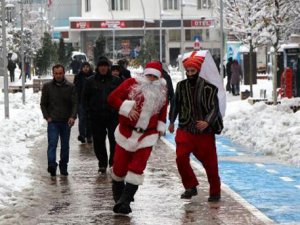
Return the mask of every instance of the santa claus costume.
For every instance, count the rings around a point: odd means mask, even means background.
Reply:
[[[131,212],[130,203],[133,199],[139,185],[143,184],[143,172],[145,168],[152,149],[158,140],[159,136],[165,132],[166,128],[167,100],[167,89],[165,80],[161,77],[162,71],[162,65],[158,62],[150,62],[145,66],[144,76],[140,76],[136,78],[130,78],[125,81],[115,90],[111,93],[108,99],[108,103],[113,107],[119,111],[119,124],[115,132],[115,136],[117,144],[116,146],[112,171],[112,182],[113,196],[116,204],[112,210],[117,213],[127,214]],[[138,113],[138,117],[134,119],[129,115],[133,110]],[[149,79],[149,76],[153,77],[156,79]]]

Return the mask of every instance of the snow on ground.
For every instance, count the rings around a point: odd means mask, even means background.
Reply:
[[[285,99],[281,100],[281,104],[274,106],[263,103],[257,103],[251,106],[247,100],[240,100],[240,96],[233,96],[228,93],[226,115],[224,118],[224,129],[223,134],[229,137],[235,142],[249,147],[258,152],[274,156],[296,166],[300,166],[300,157],[299,153],[300,143],[300,112],[293,113],[289,106],[293,105],[300,105],[300,99],[296,98],[289,100]],[[4,95],[0,91],[0,181],[0,209],[6,206],[14,197],[14,192],[21,190],[30,184],[30,180],[28,172],[28,167],[33,166],[29,156],[30,147],[34,147],[35,140],[46,136],[46,125],[39,107],[40,93],[33,94],[31,89],[26,89],[26,104],[22,105],[22,93],[9,94],[9,105],[10,119],[4,119]],[[258,80],[258,84],[254,86],[254,98],[259,97],[261,89],[266,89],[267,97],[271,99],[271,92],[272,86],[271,81],[265,80]],[[177,82],[182,79],[181,73],[175,68],[170,67],[170,72],[175,89]],[[134,75],[142,74],[142,68],[131,69]],[[242,86],[241,90],[250,90],[249,86]],[[1,78],[0,87],[3,87],[2,76]]]
[[[5,120],[4,105],[4,96],[2,92],[0,94],[0,170],[0,209],[4,207],[14,199],[14,194],[16,191],[20,191],[25,188],[30,184],[30,180],[28,172],[28,167],[33,166],[33,165],[29,156],[29,148],[34,147],[34,143],[41,134],[46,135],[46,126],[41,114],[39,104],[40,94],[33,94],[31,89],[26,91],[26,104],[22,105],[22,93],[9,94],[9,110],[10,118]]]

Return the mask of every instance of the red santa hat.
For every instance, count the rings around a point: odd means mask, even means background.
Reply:
[[[156,76],[156,77],[160,78],[162,73],[162,64],[158,61],[152,61],[148,63],[147,63],[145,67],[144,74],[145,75],[149,74],[152,75]]]

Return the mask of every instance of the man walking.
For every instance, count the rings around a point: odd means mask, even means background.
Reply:
[[[90,144],[92,143],[92,137],[90,124],[88,119],[86,110],[83,104],[82,103],[82,95],[83,89],[87,81],[87,78],[93,75],[93,72],[89,63],[87,62],[83,62],[81,66],[80,72],[74,77],[74,84],[77,92],[78,98],[78,123],[79,135],[77,139],[83,144],[87,142],[86,141]]]
[[[77,96],[76,91],[74,85],[68,82],[65,78],[65,69],[63,65],[57,64],[52,68],[53,76],[53,80],[45,84],[42,89],[42,93],[41,100],[40,104],[44,119],[47,121],[48,125],[47,133],[48,135],[48,148],[47,152],[48,162],[48,171],[52,176],[56,176],[57,163],[56,160],[56,150],[59,137],[61,141],[60,159],[59,164],[60,174],[67,176],[68,174],[67,167],[68,169],[69,155],[69,143],[71,127],[73,126],[76,118],[77,108]]]
[[[189,199],[193,196],[197,195],[197,188],[198,182],[196,177],[190,164],[190,154],[192,153],[203,165],[207,175],[210,188],[208,201],[219,201],[221,197],[220,181],[215,142],[215,134],[219,134],[222,130],[223,126],[221,114],[219,110],[218,95],[218,88],[205,80],[199,76],[200,69],[204,60],[203,57],[196,56],[192,56],[182,61],[186,72],[187,79],[179,82],[176,89],[175,96],[175,104],[170,119],[169,132],[174,133],[174,122],[179,114],[179,126],[177,130],[175,139],[176,143],[176,161],[179,173],[181,177],[185,191],[180,197],[184,199]]]
[[[112,167],[115,147],[115,140],[114,133],[118,123],[117,111],[110,106],[107,102],[108,95],[121,83],[121,79],[115,76],[112,76],[110,68],[111,62],[105,57],[100,57],[100,58],[97,64],[96,71],[95,75],[88,78],[84,87],[83,94],[83,106],[87,111],[87,113],[91,122],[92,132],[93,139],[94,151],[98,160],[98,172],[105,174],[108,166]],[[109,140],[110,150],[109,161],[106,146],[106,139],[107,135]]]
[[[167,91],[166,82],[162,77],[162,67],[160,62],[149,62],[146,66],[143,76],[135,78],[130,78],[126,80],[114,91],[109,96],[108,101],[115,109],[119,111],[119,124],[115,133],[117,143],[115,153],[112,174],[112,183],[113,196],[116,203],[113,209],[115,213],[129,214],[131,211],[130,204],[138,188],[143,182],[143,172],[145,168],[153,147],[156,143],[159,137],[164,134],[166,127],[166,116],[168,103],[167,98]]]

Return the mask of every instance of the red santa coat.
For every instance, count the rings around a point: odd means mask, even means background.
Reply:
[[[148,109],[152,109],[144,98],[139,101],[130,98],[130,94],[133,86],[137,84],[137,79],[131,78],[126,80],[116,89],[110,94],[108,98],[108,102],[111,106],[119,111],[119,124],[115,132],[115,138],[117,143],[123,148],[128,151],[133,152],[137,151],[139,149],[155,145],[158,140],[159,136],[159,132],[165,133],[166,128],[166,119],[168,102],[167,101],[167,96],[165,103],[162,108],[159,112],[153,115],[152,110]],[[131,121],[128,117],[129,113],[136,103],[137,110],[140,114],[137,121]],[[141,129],[145,132],[137,132],[136,129]]]

